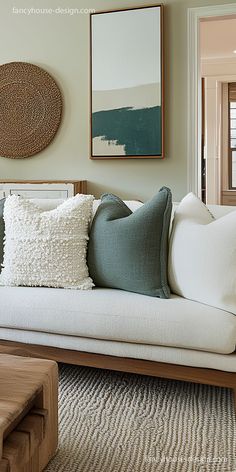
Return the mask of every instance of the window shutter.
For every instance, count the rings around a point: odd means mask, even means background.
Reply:
[[[236,103],[236,82],[234,83],[229,83],[228,90],[229,101],[232,102],[230,101],[235,101]]]

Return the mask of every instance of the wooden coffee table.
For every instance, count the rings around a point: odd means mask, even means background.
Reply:
[[[57,364],[52,361],[20,357],[1,353],[0,358],[0,472],[41,472],[55,453],[57,447],[58,431],[58,377]]]

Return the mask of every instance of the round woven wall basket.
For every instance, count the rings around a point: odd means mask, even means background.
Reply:
[[[0,66],[0,156],[11,158],[24,158],[34,155],[44,149],[53,139],[58,129],[61,120],[62,110],[62,98],[61,93],[55,81],[48,72],[37,66],[29,63],[21,62],[12,62]]]

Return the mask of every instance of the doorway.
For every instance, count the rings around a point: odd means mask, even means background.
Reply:
[[[194,192],[204,201],[209,204],[236,205],[236,34],[236,4],[191,8],[188,12],[188,144],[188,190]]]
[[[236,17],[220,17],[200,20],[200,69],[202,85],[202,126],[201,168],[202,184],[201,193],[203,201],[208,204],[236,205],[236,82]]]

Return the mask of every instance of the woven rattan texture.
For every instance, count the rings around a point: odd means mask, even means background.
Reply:
[[[0,66],[0,156],[11,158],[22,158],[34,155],[42,150],[51,142],[55,135],[60,124],[62,112],[62,96],[57,84],[50,74],[43,69],[33,64],[22,62],[12,62]]]

